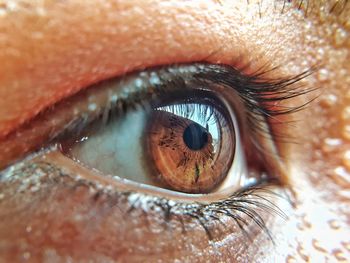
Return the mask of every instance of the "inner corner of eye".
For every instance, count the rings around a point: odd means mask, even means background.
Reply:
[[[157,103],[151,107],[137,107],[110,121],[101,125],[87,136],[83,134],[80,138],[63,142],[60,148],[63,154],[80,163],[90,168],[95,169],[107,176],[126,179],[124,182],[136,183],[141,189],[144,184],[150,186],[155,190],[160,188],[188,194],[206,194],[224,191],[233,192],[252,185],[257,185],[266,179],[266,173],[258,168],[260,159],[252,160],[247,160],[246,150],[240,132],[237,119],[238,113],[232,110],[225,101],[208,92],[197,96],[182,94],[171,100],[168,95],[165,104],[161,98],[157,98]],[[253,167],[249,164],[256,162]]]

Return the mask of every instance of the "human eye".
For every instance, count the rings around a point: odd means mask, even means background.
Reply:
[[[23,261],[170,262],[317,262],[347,259],[349,247],[347,221],[349,150],[348,113],[349,85],[347,1],[176,1],[106,1],[93,2],[9,1],[0,4],[0,175],[0,257],[6,261]]]
[[[308,91],[296,88],[294,84],[311,73],[306,72],[294,77],[276,80],[268,78],[262,70],[246,75],[239,70],[229,66],[195,63],[187,65],[176,65],[143,71],[100,83],[58,104],[15,134],[18,139],[3,147],[9,149],[13,156],[19,156],[23,149],[30,151],[52,144],[50,149],[34,154],[36,160],[42,155],[48,163],[59,155],[66,156],[82,166],[99,172],[104,176],[111,176],[119,182],[124,178],[124,185],[142,191],[145,185],[152,185],[155,192],[160,188],[192,194],[205,194],[216,192],[217,199],[231,196],[246,189],[250,190],[274,181],[281,185],[285,182],[278,142],[282,139],[282,134],[273,131],[272,119],[282,125],[282,120],[277,116],[288,115],[302,106],[287,107],[282,105],[282,101],[304,94]],[[191,201],[203,201],[210,198],[203,195]],[[11,162],[11,155],[3,156]],[[134,184],[130,182],[138,182],[142,184]],[[173,193],[167,190],[168,195]]]

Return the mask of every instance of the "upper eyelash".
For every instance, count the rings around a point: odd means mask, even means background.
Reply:
[[[4,163],[0,163],[0,168],[4,168],[17,158],[21,157],[29,151],[37,150],[44,146],[48,146],[60,139],[64,138],[68,135],[76,134],[81,131],[89,124],[99,118],[103,120],[108,120],[108,117],[115,114],[119,115],[129,109],[142,105],[146,99],[156,95],[161,96],[165,95],[173,90],[178,91],[180,86],[182,91],[191,92],[191,89],[187,87],[190,80],[196,83],[206,84],[211,83],[224,85],[232,88],[238,92],[241,98],[244,103],[248,113],[246,117],[252,131],[268,134],[270,131],[265,129],[261,124],[261,118],[273,118],[278,115],[291,113],[296,111],[306,105],[298,106],[286,109],[282,108],[279,110],[269,108],[266,104],[272,101],[280,101],[288,99],[292,97],[299,96],[311,91],[311,89],[302,89],[294,84],[313,73],[315,69],[312,68],[300,74],[295,76],[276,79],[267,78],[268,74],[277,68],[269,69],[263,68],[250,75],[246,75],[230,66],[224,65],[216,65],[201,63],[194,63],[190,65],[175,65],[150,69],[136,74],[140,76],[149,74],[150,82],[146,88],[134,88],[129,95],[122,93],[118,100],[107,105],[97,113],[93,119],[87,113],[72,117],[69,125],[63,123],[65,129],[58,131],[50,131],[46,138],[47,141],[40,145],[31,145],[29,141],[17,142],[23,144],[26,151],[11,153],[9,160]],[[13,133],[7,136],[7,141],[11,138],[23,138],[25,141],[26,133],[29,135],[32,128],[36,129],[38,133],[47,131],[39,131],[36,126],[44,122],[48,117],[50,120],[55,113],[57,108],[64,112],[66,107],[71,107],[71,101],[76,102],[79,97],[83,94],[87,95],[93,93],[95,87],[101,84],[97,84],[91,89],[86,89],[80,93],[64,101],[58,103],[40,114],[30,122],[25,124],[20,127]],[[7,145],[5,140],[3,146],[9,150],[15,146]],[[155,73],[160,71],[167,75],[168,79]],[[267,93],[271,95],[271,98],[266,98]],[[119,82],[123,83],[123,76]]]
[[[159,75],[156,84],[149,85],[153,87],[151,92],[148,88],[138,90],[131,95],[127,95],[109,103],[106,107],[102,108],[100,116],[102,116],[102,125],[106,124],[115,117],[118,117],[139,106],[144,107],[149,107],[148,99],[155,96],[161,98],[169,95],[169,93],[179,91],[188,93],[193,92],[187,82],[192,82],[201,85],[221,84],[231,88],[237,91],[243,101],[246,108],[246,115],[249,126],[252,131],[262,135],[272,132],[262,125],[262,117],[265,121],[280,115],[285,115],[293,113],[302,109],[312,101],[310,101],[302,105],[287,108],[276,105],[271,110],[268,103],[279,102],[311,92],[316,89],[304,89],[294,84],[314,73],[314,67],[296,76],[277,79],[272,79],[264,78],[264,76],[274,70],[261,70],[249,75],[244,75],[238,70],[226,65],[216,65],[199,63],[188,66],[195,70],[190,74],[177,76],[174,72],[177,68],[186,67],[188,65],[177,65],[149,69],[151,78],[155,76],[153,71],[162,70],[171,75],[170,79]],[[86,116],[75,121],[59,134],[53,137],[51,141],[67,137],[72,132],[79,133],[85,129],[87,125],[98,120],[100,117],[91,120]],[[287,136],[283,134],[273,134],[275,139],[285,139]],[[197,96],[193,93],[193,97]]]
[[[250,128],[255,131],[261,133],[269,133],[271,130],[266,130],[264,126],[261,126],[261,116],[265,119],[271,118],[275,119],[280,115],[286,115],[296,112],[305,108],[312,100],[300,105],[292,107],[287,107],[274,104],[273,110],[269,104],[286,100],[300,96],[311,92],[317,90],[317,88],[305,88],[296,84],[316,71],[318,67],[313,67],[295,76],[276,79],[264,77],[278,68],[268,69],[261,69],[249,75],[245,75],[238,70],[230,66],[217,64],[194,63],[190,67],[196,67],[196,71],[189,76],[179,76],[173,75],[171,79],[161,78],[161,83],[154,85],[155,89],[152,96],[156,94],[160,97],[171,91],[176,91],[179,87],[186,87],[189,81],[201,85],[220,84],[231,88],[238,92],[247,110],[247,117]],[[129,108],[133,108],[137,105],[142,105],[143,100],[141,92],[136,98],[124,98],[119,100],[119,105],[108,105],[105,110],[104,115],[107,111],[109,117],[112,115],[119,115],[125,113]],[[286,136],[282,134],[273,134],[277,138],[282,139]],[[173,68],[182,67],[186,67],[186,65],[174,65]],[[170,68],[170,72],[172,67],[159,67],[165,69]],[[168,88],[163,89],[164,85]],[[191,91],[188,88],[187,92]]]
[[[264,77],[269,73],[277,69],[277,67],[269,70],[263,68],[249,75],[244,75],[238,70],[230,67],[219,65],[208,65],[203,71],[193,76],[205,80],[203,81],[209,80],[214,83],[221,84],[232,88],[238,91],[248,112],[247,117],[250,128],[259,133],[268,133],[271,131],[264,128],[266,127],[260,125],[261,123],[260,117],[267,119],[272,118],[276,119],[277,116],[290,114],[296,112],[305,108],[312,100],[309,101],[301,105],[285,108],[287,107],[275,104],[273,109],[270,108],[270,104],[274,102],[279,102],[300,96],[311,92],[317,90],[317,88],[305,88],[302,86],[296,86],[297,83],[314,73],[317,69],[315,66],[295,76],[276,79]],[[273,134],[277,138],[282,139],[286,136],[282,134]]]

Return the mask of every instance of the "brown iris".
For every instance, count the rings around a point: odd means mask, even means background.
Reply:
[[[157,109],[153,111],[148,121],[146,140],[146,150],[157,175],[156,180],[167,188],[174,190],[190,193],[208,193],[217,187],[223,180],[226,176],[232,163],[235,148],[234,133],[233,127],[228,123],[220,112],[213,110],[211,106],[197,103],[196,107],[190,107],[195,114],[189,114],[187,104],[182,104]]]

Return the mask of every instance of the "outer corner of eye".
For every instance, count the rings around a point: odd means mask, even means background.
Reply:
[[[164,189],[185,194],[208,194],[220,192],[230,194],[248,186],[260,184],[266,177],[266,171],[258,170],[264,166],[261,159],[254,155],[246,156],[247,148],[242,137],[253,136],[252,134],[242,136],[238,119],[246,118],[215,88],[216,84],[211,86],[198,88],[197,79],[190,75],[196,71],[186,72],[186,65],[179,70],[163,71],[153,71],[149,74],[143,72],[141,79],[145,89],[153,88],[151,79],[156,73],[164,83],[158,83],[157,89],[162,91],[158,94],[147,97],[147,92],[136,91],[131,88],[137,82],[140,87],[140,75],[134,74],[115,91],[114,98],[120,98],[124,103],[116,102],[112,105],[98,105],[103,109],[98,117],[101,121],[95,121],[84,130],[77,138],[61,141],[61,152],[72,159],[98,171],[107,176],[114,176],[139,183],[141,191],[144,184],[156,189]],[[182,83],[187,83],[188,87],[167,87],[169,78],[190,78]],[[125,94],[125,89],[130,89],[134,91],[128,93],[130,97],[126,100],[119,94]],[[234,92],[226,91],[233,96],[239,96]],[[256,158],[248,161],[247,158]]]

